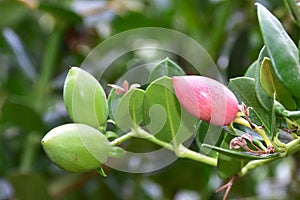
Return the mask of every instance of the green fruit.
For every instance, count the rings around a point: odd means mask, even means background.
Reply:
[[[76,123],[80,123],[88,125],[97,128],[105,123],[107,119],[108,115],[108,109],[106,96],[104,91],[102,87],[96,79],[92,75],[85,71],[81,69],[76,67],[72,67],[69,71],[64,84],[64,100],[68,113],[72,120]]]
[[[53,129],[45,135],[41,142],[44,149],[48,157],[58,166],[63,169],[67,171],[79,173],[85,172],[94,169],[99,168],[102,164],[106,162],[111,147],[107,139],[101,132],[96,129],[86,125],[82,124],[67,124],[60,126]]]

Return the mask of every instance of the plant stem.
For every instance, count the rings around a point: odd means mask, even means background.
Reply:
[[[40,143],[41,137],[40,139],[40,135],[35,132],[30,132],[27,136],[25,141],[24,144],[21,158],[20,163],[20,170],[24,172],[26,172],[32,170],[32,166],[34,162],[38,147]]]
[[[300,111],[290,111],[286,110],[281,113],[284,117],[295,118],[300,118]]]
[[[116,146],[120,144],[133,137],[134,137],[135,133],[134,135],[134,132],[131,131],[119,137],[111,142],[110,141],[111,146]]]
[[[113,146],[118,145],[133,137],[135,137],[142,138],[154,143],[167,149],[174,152],[178,157],[182,158],[186,158],[207,164],[213,166],[217,166],[217,159],[199,153],[191,150],[182,145],[182,144],[178,145],[176,149],[175,148],[172,144],[173,143],[168,143],[158,139],[151,134],[139,127],[136,127],[131,131],[120,137],[114,140],[110,143]]]
[[[181,152],[183,152],[184,153],[180,155],[180,158],[189,158],[189,159],[204,163],[215,167],[217,166],[217,160],[218,159],[207,156],[204,155],[191,150],[182,145],[180,145],[179,148]]]
[[[188,158],[195,161],[200,162],[213,166],[217,166],[217,159],[199,153],[191,150],[182,145],[183,144],[178,145],[178,149],[175,149],[174,146],[169,143],[163,141],[156,138],[151,134],[140,128],[138,128],[137,130],[136,128],[137,134],[138,136],[142,136],[145,139],[161,146],[176,153],[177,156],[181,158]]]
[[[291,111],[287,110],[286,109],[282,104],[277,101],[274,101],[275,112],[279,115],[284,117],[293,118],[300,118],[300,112],[299,110],[295,111]]]
[[[251,170],[259,166],[270,163],[271,162],[280,158],[283,158],[293,154],[299,150],[300,150],[300,138],[299,138],[292,141],[287,144],[286,145],[286,151],[279,154],[278,157],[271,158],[269,159],[259,160],[255,160],[251,161],[246,165],[242,168],[241,172],[237,175],[242,176],[246,175],[250,170]]]
[[[266,134],[265,131],[256,125],[252,123],[251,125],[246,119],[245,119],[241,117],[237,117],[234,121],[235,123],[240,124],[249,128],[255,131],[260,134],[263,139],[266,143],[266,144],[268,147],[272,147],[273,146],[272,143]]]

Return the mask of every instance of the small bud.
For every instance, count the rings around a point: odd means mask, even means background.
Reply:
[[[221,126],[230,124],[235,118],[239,110],[237,98],[235,96],[227,87],[220,83],[212,79],[206,77],[200,76],[177,76],[173,78],[173,82],[176,95],[178,99],[185,109],[192,115],[200,119],[208,122],[215,125]]]
[[[229,144],[230,149],[240,149],[241,147],[246,145],[246,141],[242,138],[238,137],[233,138],[230,142],[230,146]]]
[[[69,71],[65,81],[64,88],[64,101],[69,115],[72,120],[76,123],[80,123],[85,124],[97,128],[105,123],[107,119],[108,115],[108,109],[106,97],[105,93],[102,87],[96,79],[92,75],[85,71],[81,69],[76,67],[72,67]]]
[[[108,141],[104,135],[98,130],[86,125],[82,124],[66,124],[61,126],[60,126],[53,129],[45,135],[41,142],[44,149],[48,157],[58,166],[63,169],[67,171],[79,173],[88,171],[94,169],[99,168],[107,159],[111,147]]]

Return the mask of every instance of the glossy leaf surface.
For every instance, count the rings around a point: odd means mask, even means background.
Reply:
[[[144,96],[145,92],[143,90],[134,88],[134,89],[129,90],[120,100],[116,113],[116,124],[123,130],[130,129],[128,128],[133,128],[137,125],[139,125],[143,120],[143,106]]]
[[[274,71],[273,70],[271,62],[268,58],[265,58],[262,63],[260,71],[260,81],[262,86],[269,96],[273,96],[274,92],[276,95],[276,99],[285,106],[288,110],[292,110],[296,109],[296,104],[292,96],[285,88],[277,77]]]
[[[257,2],[257,10],[258,18],[264,41],[272,62],[275,72],[279,79],[289,92],[295,96],[300,97],[300,86],[299,82],[300,78],[300,66],[298,49],[294,43],[286,32],[278,19],[263,6]]]
[[[149,76],[149,78],[148,82],[152,82],[157,79],[163,76],[168,76],[168,77],[185,75],[185,73],[182,69],[181,67],[180,67],[174,62],[168,58],[165,58],[165,59],[158,63],[155,67],[151,72]]]
[[[264,125],[266,132],[268,136],[271,136],[271,120],[268,111],[264,109],[264,108],[260,103],[256,97],[255,88],[255,83],[254,79],[249,78],[245,77],[238,77],[240,78],[235,78],[230,80],[228,87],[231,89],[238,99],[240,103],[244,102],[248,107],[252,107],[250,117],[255,124],[260,125]]]

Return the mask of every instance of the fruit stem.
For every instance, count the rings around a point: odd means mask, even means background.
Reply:
[[[253,123],[251,123],[245,119],[241,117],[236,117],[238,118],[235,118],[234,122],[238,124],[240,124],[249,128],[255,131],[260,134],[263,139],[266,143],[267,147],[273,147],[272,143],[266,134],[266,132],[261,128],[255,124]]]
[[[286,157],[295,153],[300,150],[300,138],[298,138],[286,144],[286,151],[285,151],[281,153],[277,156],[273,158],[266,159],[260,160],[255,160],[251,161],[244,166],[238,175],[240,176],[244,176],[245,175],[251,170],[257,167],[262,165],[267,164],[277,159]]]

